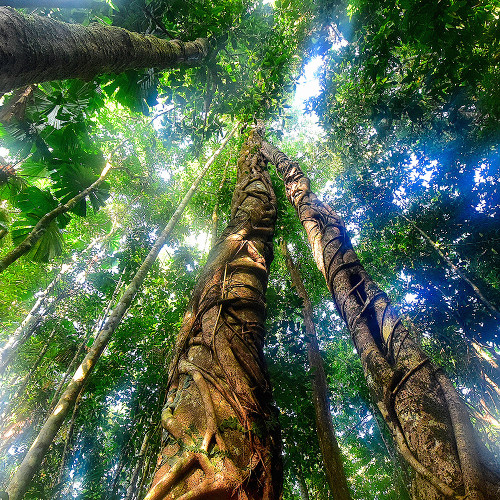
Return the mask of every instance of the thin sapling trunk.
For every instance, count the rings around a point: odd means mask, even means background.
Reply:
[[[334,500],[351,500],[347,479],[342,461],[342,457],[335,433],[335,429],[333,425],[329,401],[329,390],[317,338],[311,302],[298,267],[289,252],[285,241],[282,241],[282,250],[292,279],[292,283],[303,302],[302,310],[307,338],[307,352],[311,377],[317,434],[321,451],[327,479],[332,496]]]

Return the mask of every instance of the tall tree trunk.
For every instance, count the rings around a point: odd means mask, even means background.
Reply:
[[[122,281],[126,268],[125,267],[119,279],[111,298],[108,303],[105,309],[99,317],[95,324],[93,332],[84,337],[66,370],[59,382],[48,406],[48,410],[46,418],[52,413],[53,409],[60,397],[61,392],[63,389],[70,374],[74,372],[77,363],[87,344],[92,336],[96,337],[102,328],[112,306],[114,306],[116,298],[122,286]]]
[[[27,490],[33,476],[39,468],[47,450],[57,433],[81,389],[88,379],[94,367],[135,296],[155,261],[161,249],[166,242],[188,203],[192,197],[203,177],[237,129],[237,124],[231,132],[227,134],[219,148],[207,162],[175,211],[169,222],[155,242],[153,246],[132,280],[122,295],[113,311],[108,317],[85,357],[58,402],[55,408],[47,419],[34,442],[8,486],[6,490],[9,495],[9,500],[19,500]]]
[[[269,267],[272,259],[272,239],[276,216],[275,197],[260,149],[262,139],[257,131],[252,130],[242,149],[238,162],[238,178],[231,205],[231,221],[210,253],[205,267],[195,288],[177,339],[175,356],[170,366],[167,403],[162,412],[162,425],[168,434],[159,458],[160,467],[145,500],[175,499],[270,500],[280,498],[282,477],[278,420],[272,401],[271,390],[262,350],[264,337],[265,297]]]
[[[120,476],[123,469],[125,465],[128,460],[128,456],[129,450],[132,446],[132,442],[136,429],[133,434],[127,433],[126,441],[123,445],[120,452],[120,456],[113,479],[111,486],[110,491],[108,495],[105,496],[106,500],[116,500],[117,492],[120,481]]]
[[[435,368],[414,340],[385,295],[373,281],[360,263],[347,235],[344,223],[339,215],[310,192],[310,180],[306,178],[296,162],[292,162],[281,152],[266,142],[262,151],[283,176],[288,199],[296,209],[308,236],[316,263],[325,278],[339,313],[346,322],[361,360],[371,393],[392,434],[401,454],[416,471],[416,477],[413,483],[413,499],[432,500],[466,495],[468,500],[482,500],[500,497],[500,480],[496,473],[486,470],[480,462],[477,445],[467,411],[449,380],[440,369]]]
[[[78,360],[83,352],[87,343],[90,339],[90,335],[81,342],[76,352],[68,366],[66,370],[58,384],[50,402],[48,406],[48,412],[46,418],[51,414],[56,404],[59,400],[61,392],[62,391],[67,380],[71,373],[73,373],[77,364]]]
[[[312,380],[313,400],[315,411],[316,427],[326,475],[332,496],[336,500],[350,500],[351,498],[340,451],[332,421],[329,400],[329,392],[321,354],[319,348],[313,316],[312,305],[298,268],[289,252],[285,241],[282,241],[282,249],[293,284],[299,296],[303,302],[302,310],[307,338],[307,353]]]
[[[47,17],[32,15],[24,15],[17,11],[8,7],[0,7],[0,91],[6,92],[20,86],[52,80],[72,78],[90,79],[99,73],[116,73],[135,68],[167,68],[176,66],[184,62],[196,62],[201,60],[208,54],[208,43],[206,39],[198,39],[192,42],[183,42],[179,40],[169,41],[152,36],[134,33],[118,27],[95,24],[85,26],[60,22]]]
[[[142,476],[137,487],[136,494],[136,499],[140,500],[142,498],[142,494],[144,487],[147,478],[151,477],[150,472],[151,464],[152,460],[155,455],[154,450],[148,450],[147,456],[143,470]],[[157,430],[161,430],[161,426],[159,426]],[[157,448],[157,446],[154,447]]]

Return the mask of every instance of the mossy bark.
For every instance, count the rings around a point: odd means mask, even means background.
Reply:
[[[162,412],[162,424],[166,432],[158,469],[151,489],[144,500],[177,499],[226,499],[271,500],[280,498],[282,478],[280,450],[280,435],[276,411],[273,405],[269,380],[263,355],[264,323],[266,310],[265,299],[269,267],[272,259],[272,240],[276,216],[275,197],[260,149],[261,139],[257,131],[252,131],[244,144],[238,162],[238,178],[233,197],[230,222],[211,251],[193,294],[178,337],[175,356],[170,366],[167,403]]]
[[[316,264],[324,276],[339,313],[348,326],[363,366],[367,382],[375,402],[391,432],[401,454],[417,472],[412,486],[413,498],[417,500],[433,500],[466,496],[468,500],[481,500],[499,497],[499,479],[495,472],[488,471],[480,462],[477,445],[467,412],[451,383],[439,368],[435,367],[416,343],[385,295],[364,269],[352,247],[342,218],[327,205],[320,201],[310,189],[310,182],[296,162],[290,161],[285,154],[265,142],[263,152],[283,176],[288,199],[295,208],[308,236]]]
[[[0,7],[0,91],[5,92],[24,85],[58,79],[77,78],[88,80],[101,73],[118,73],[128,69],[147,68],[152,67],[162,69],[176,66],[184,62],[193,63],[201,60],[208,54],[208,44],[206,39],[200,39],[190,42],[175,40],[169,41],[152,36],[135,33],[118,27],[95,24],[88,26],[60,22],[46,17],[22,14],[8,7]]]

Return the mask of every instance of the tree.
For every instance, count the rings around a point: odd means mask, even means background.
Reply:
[[[269,381],[262,351],[264,337],[265,295],[268,271],[272,258],[272,239],[276,214],[275,197],[260,149],[262,139],[258,130],[252,131],[242,148],[238,163],[238,178],[231,205],[231,220],[212,250],[194,291],[176,343],[176,351],[170,367],[167,402],[162,412],[162,425],[168,433],[160,459],[160,466],[146,500],[158,500],[171,493],[177,498],[203,498],[214,495],[222,499],[239,497],[271,499],[279,498],[282,479],[278,420],[273,407]]]
[[[2,488],[39,431],[52,400],[57,403],[64,380],[73,374],[109,314],[107,310],[131,280],[197,174],[197,160],[236,118],[249,124],[264,116],[271,125],[271,136],[282,139],[281,148],[302,159],[322,199],[342,207],[356,252],[369,274],[401,304],[415,341],[436,366],[444,367],[468,405],[473,423],[495,455],[500,428],[498,326],[487,307],[420,236],[411,223],[419,227],[497,310],[499,303],[497,141],[496,10],[488,0],[471,5],[451,1],[429,6],[410,0],[394,6],[383,2],[221,0],[216,3],[203,0],[114,0],[110,2],[82,2],[86,9],[57,8],[65,2],[39,2],[32,14],[73,25],[107,25],[164,39],[208,38],[214,50],[199,66],[182,65],[164,72],[149,68],[101,75],[86,82],[75,80],[30,85],[2,97],[0,140],[5,161],[0,164],[0,258],[23,240],[43,216],[93,184],[116,145],[127,139],[118,152],[112,180],[94,201],[86,200],[53,221],[36,246],[2,273],[0,292],[1,340],[9,339],[63,263],[76,265],[64,281],[81,291],[58,302],[49,316],[40,310],[42,323],[17,351],[4,375],[0,404],[11,413],[2,431]],[[189,296],[206,261],[214,213],[222,226],[230,222],[230,200],[236,178],[230,157],[237,155],[236,140],[200,186],[101,355],[70,422],[63,423],[25,497],[48,498],[60,492],[61,497],[124,499],[127,495],[144,496],[155,473],[158,481],[175,476],[166,470],[178,457],[165,462],[163,475],[154,466],[160,447],[175,451],[172,437],[161,445],[158,433],[152,433],[139,476],[136,457],[150,428],[157,428],[168,398],[166,368],[175,352],[175,340]],[[278,231],[301,262],[301,273],[315,313],[318,341],[323,352],[333,420],[353,498],[405,500],[412,473],[393,449],[388,427],[370,402],[363,368],[312,258],[294,212],[287,204],[282,181],[270,170],[277,196]],[[268,279],[265,353],[282,431],[285,499],[331,498],[316,436],[307,354],[308,348],[301,303],[294,290],[278,247]],[[316,53],[324,56],[324,90],[314,104],[323,132],[313,124],[291,128],[300,111],[287,108],[298,73]],[[396,405],[431,365],[426,364],[394,388]],[[92,250],[93,268],[84,274],[83,248],[113,229],[115,235]],[[217,454],[217,441],[206,458],[223,465],[232,463],[225,453]],[[238,436],[240,422],[230,421],[218,432],[224,436]],[[200,396],[194,376],[189,387],[178,386],[185,406],[188,393]],[[202,481],[205,473],[194,464],[187,481]],[[205,437],[204,412],[197,420],[196,436]],[[13,401],[10,390],[25,392]],[[184,457],[197,450],[185,446]],[[144,116],[158,116],[153,125]],[[419,411],[410,415],[419,423]]]
[[[295,162],[290,161],[286,155],[268,143],[263,144],[265,157],[274,164],[283,176],[288,199],[295,208],[307,233],[316,264],[324,276],[339,313],[346,322],[362,362],[373,397],[392,434],[401,454],[416,471],[417,477],[413,484],[413,498],[443,498],[463,494],[479,500],[493,497],[499,493],[498,472],[487,469],[481,461],[479,450],[466,409],[448,378],[434,366],[412,338],[410,332],[393,309],[388,299],[366,272],[353,250],[342,219],[310,190],[310,181]],[[428,453],[428,447],[421,443],[433,443],[433,453]]]
[[[161,250],[201,181],[203,177],[236,130],[237,125],[226,137],[219,148],[208,161],[187,193],[151,249],[144,261],[120,298],[98,333],[89,351],[82,362],[53,410],[8,486],[6,490],[11,500],[20,499],[28,489],[31,479],[39,468],[46,452],[90,375],[94,367],[138,291]]]
[[[351,497],[342,463],[342,458],[336,437],[331,414],[326,377],[315,328],[311,302],[298,268],[287,249],[286,242],[282,240],[282,247],[293,284],[303,302],[303,309],[304,321],[307,337],[307,352],[312,381],[313,397],[316,420],[316,427],[324,464],[331,493],[335,499],[344,499],[349,500]],[[299,478],[301,490],[305,490],[303,478]]]

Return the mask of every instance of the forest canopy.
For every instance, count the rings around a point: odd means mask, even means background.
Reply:
[[[500,497],[500,151],[500,4],[490,0],[401,0],[397,2],[354,0],[10,0],[0,7],[0,495],[10,499],[302,499],[491,499]]]

